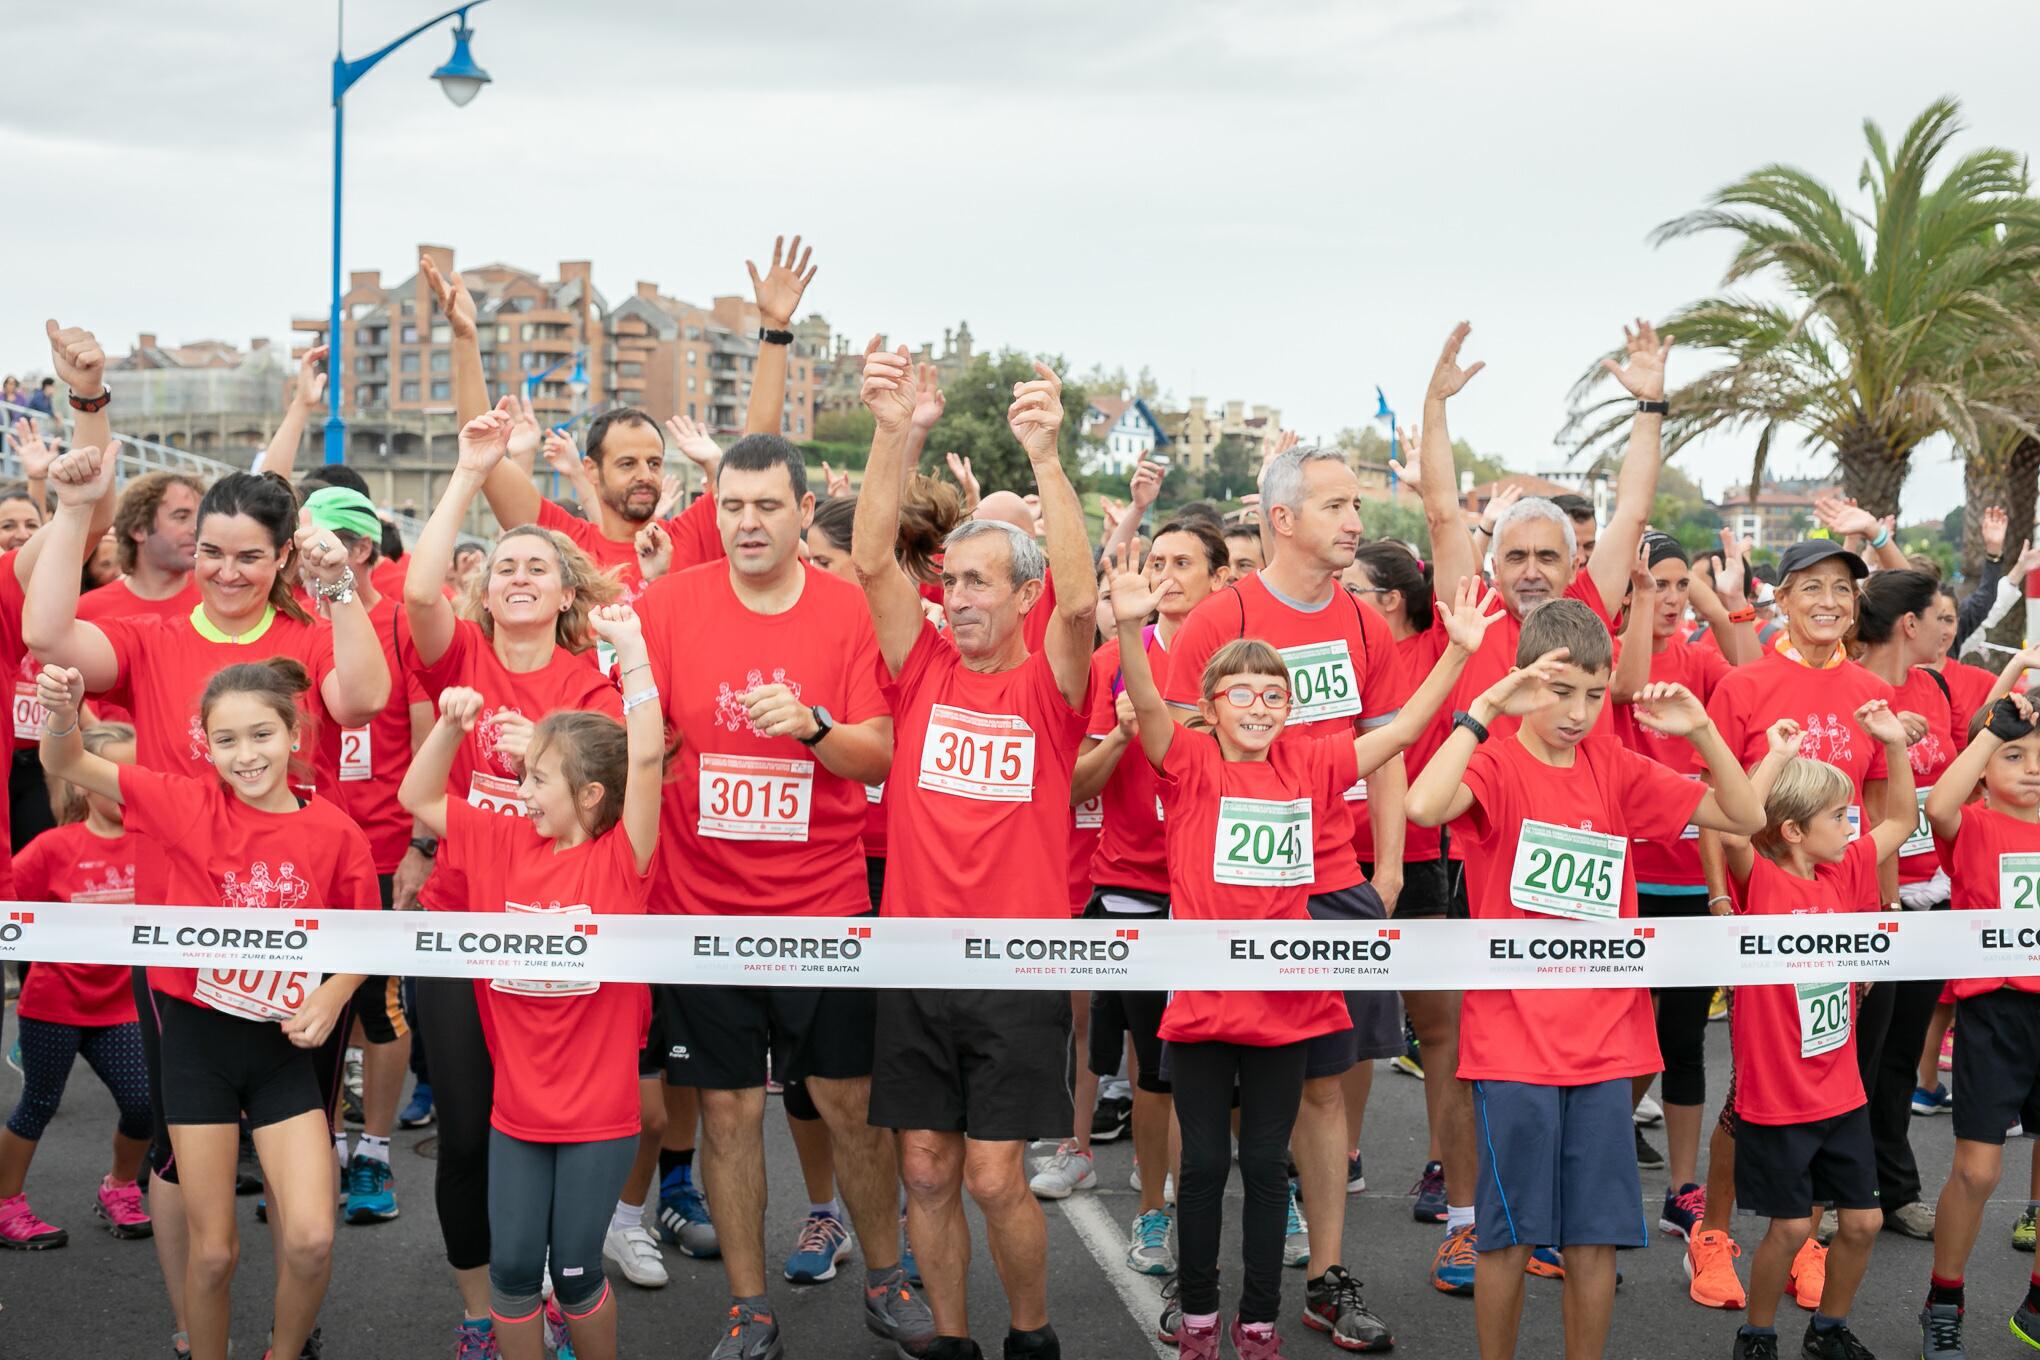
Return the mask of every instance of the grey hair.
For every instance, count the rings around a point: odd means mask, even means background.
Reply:
[[[999,520],[967,520],[951,530],[944,540],[944,552],[965,541],[990,533],[1003,533],[1008,539],[1012,581],[1016,588],[1030,581],[1042,581],[1046,576],[1047,562],[1042,549],[1031,536],[1013,525]]]
[[[1556,523],[1562,532],[1568,559],[1577,552],[1577,540],[1571,519],[1565,511],[1550,499],[1527,497],[1518,501],[1505,512],[1497,522],[1492,542],[1497,553],[1505,535],[1516,525],[1536,520],[1544,520]]]
[[[1295,448],[1272,459],[1262,471],[1259,486],[1263,515],[1277,505],[1300,511],[1303,502],[1305,467],[1310,462],[1327,461],[1346,466],[1345,456],[1336,449],[1310,446]]]

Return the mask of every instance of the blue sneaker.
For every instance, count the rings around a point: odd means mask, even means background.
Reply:
[[[1414,1197],[1413,1216],[1416,1222],[1439,1224],[1445,1223],[1448,1219],[1446,1191],[1441,1162],[1431,1160],[1425,1166],[1419,1181],[1412,1191]]]
[[[1953,1098],[1945,1084],[1937,1082],[1931,1090],[1916,1087],[1911,1104],[1911,1111],[1914,1116],[1932,1116],[1950,1114],[1953,1106]]]
[[[668,1176],[661,1186],[657,1216],[657,1231],[662,1240],[676,1247],[684,1254],[697,1259],[711,1259],[720,1255],[719,1242],[708,1207],[692,1181],[689,1169],[683,1167]]]
[[[548,1296],[544,1302],[545,1334],[544,1343],[547,1350],[558,1360],[576,1360],[565,1316],[554,1298]]]
[[[1526,1273],[1537,1277],[1563,1280],[1565,1276],[1562,1251],[1556,1248],[1540,1246],[1534,1249],[1532,1256],[1526,1265]],[[1624,1281],[1623,1273],[1618,1266],[1615,1282],[1618,1288]]]
[[[1689,1183],[1675,1191],[1668,1188],[1664,1197],[1659,1226],[1663,1232],[1689,1240],[1705,1214],[1706,1194],[1704,1187]]]
[[[346,1194],[344,1218],[350,1224],[363,1224],[388,1221],[397,1217],[399,1212],[393,1190],[394,1176],[390,1164],[357,1152],[351,1159],[344,1177]]]
[[[465,1321],[457,1326],[457,1346],[455,1360],[500,1360],[499,1344],[493,1330],[493,1324],[490,1318],[472,1321]]]
[[[422,1080],[415,1083],[414,1090],[410,1100],[399,1114],[398,1119],[400,1126],[407,1129],[425,1127],[434,1123],[434,1100],[431,1085]]]
[[[24,1075],[23,1062],[19,1039],[15,1038],[10,1044],[6,1052],[6,1064],[19,1075]]]
[[[1438,1249],[1430,1274],[1430,1283],[1437,1291],[1457,1296],[1471,1296],[1474,1291],[1477,1237],[1474,1225],[1468,1225],[1448,1234]]]
[[[786,1261],[783,1275],[789,1282],[805,1284],[820,1283],[835,1277],[838,1265],[854,1248],[854,1240],[850,1228],[836,1214],[811,1212],[805,1220],[795,1248]]]

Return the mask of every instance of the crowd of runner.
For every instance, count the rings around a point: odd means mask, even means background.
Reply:
[[[316,350],[258,472],[121,483],[104,354],[88,330],[49,323],[50,362],[68,397],[69,452],[25,421],[8,436],[28,484],[0,490],[0,664],[14,669],[13,854],[0,898],[289,909],[1148,920],[1513,920],[1563,932],[1576,922],[1656,917],[2032,907],[2040,852],[2040,728],[2023,691],[2030,651],[1993,670],[1956,660],[2037,562],[1984,514],[1983,577],[1966,594],[1893,542],[1891,527],[1843,500],[1765,569],[1727,536],[1703,555],[1647,527],[1660,464],[1669,337],[1628,329],[1611,376],[1637,401],[1611,508],[1498,494],[1477,521],[1461,506],[1448,421],[1469,328],[1455,328],[1395,469],[1422,498],[1431,557],[1366,536],[1355,472],[1339,453],[1272,440],[1242,524],[1204,503],[1145,517],[1162,480],[1143,465],[1130,504],[1095,545],[1058,448],[1067,414],[1054,372],[1014,385],[1007,422],[1033,470],[1031,486],[981,490],[966,461],[930,475],[923,445],[945,409],[934,369],[876,342],[863,355],[862,397],[875,421],[857,493],[829,473],[823,497],[780,430],[791,325],[814,271],[798,240],[751,273],[762,320],[746,435],[729,446],[639,410],[610,409],[581,431],[544,429],[527,400],[491,401],[468,290],[420,262],[453,339],[457,464],[414,544],[344,464],[294,472],[323,384]],[[1370,1307],[1344,1233],[1347,1196],[1362,1188],[1361,1117],[1378,1059],[1423,1075],[1431,1147],[1413,1211],[1441,1232],[1428,1280],[1467,1297],[1480,1354],[1513,1355],[1527,1274],[1564,1279],[1567,1353],[1602,1352],[1618,1280],[1616,1256],[1657,1225],[1682,1239],[1696,1304],[1745,1314],[1720,1337],[1740,1360],[1768,1360],[1782,1301],[1809,1311],[1800,1353],[1859,1360],[1848,1321],[1881,1226],[1933,1239],[1919,1354],[1961,1360],[1965,1274],[2009,1132],[2040,1126],[2040,977],[1707,989],[1044,992],[402,978],[38,962],[21,968],[16,1041],[23,1093],[0,1134],[0,1248],[61,1248],[69,1239],[29,1206],[38,1141],[81,1055],[119,1111],[97,1196],[38,1180],[34,1203],[65,1222],[86,1202],[115,1237],[153,1239],[178,1357],[226,1360],[238,1192],[260,1190],[278,1274],[271,1354],[315,1356],[336,1226],[398,1215],[390,1138],[402,1124],[438,1138],[433,1190],[453,1288],[445,1296],[459,1360],[617,1353],[614,1274],[640,1290],[667,1284],[666,1250],[721,1260],[730,1299],[709,1360],[834,1354],[825,1338],[781,1335],[764,1246],[767,1090],[781,1093],[810,1209],[781,1279],[828,1281],[855,1250],[865,1266],[854,1310],[897,1353],[960,1360],[980,1352],[965,1297],[975,1203],[1006,1300],[1005,1360],[1062,1354],[1052,1321],[1043,1202],[1098,1183],[1092,1141],[1130,1134],[1140,1195],[1126,1269],[1168,1279],[1157,1335],[1188,1360],[1270,1360],[1286,1316],[1342,1349],[1380,1352],[1396,1342]],[[1955,1166],[1930,1206],[1908,1143],[1910,1119],[1952,1113]],[[1220,1288],[1223,1189],[1237,1160],[1244,1195],[1235,1293]],[[1732,1078],[1708,1092],[1703,1038],[1712,1011],[1730,1012]],[[534,459],[575,472],[579,514],[540,494]],[[675,453],[707,473],[708,491],[683,508],[665,473]],[[2040,1276],[2011,1310],[2011,1330],[2040,1348]],[[1735,1203],[1769,1220],[1744,1274]],[[463,537],[480,497],[499,529],[486,546]]]

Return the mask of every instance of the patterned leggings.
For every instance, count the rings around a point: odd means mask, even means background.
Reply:
[[[5,1127],[25,1140],[38,1141],[58,1108],[76,1056],[81,1055],[110,1090],[119,1108],[118,1129],[122,1137],[148,1139],[152,1125],[147,1079],[139,1028],[135,1022],[92,1028],[20,1017],[20,1042],[24,1082],[21,1097]]]

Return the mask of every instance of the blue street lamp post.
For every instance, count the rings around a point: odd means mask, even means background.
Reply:
[[[467,105],[492,78],[475,62],[468,45],[472,34],[465,20],[469,9],[488,0],[470,0],[434,17],[360,60],[348,61],[337,44],[333,68],[332,103],[334,112],[333,221],[328,342],[329,348],[328,416],[324,433],[325,463],[343,463],[346,451],[346,428],[342,412],[346,376],[339,367],[342,354],[342,273],[341,254],[344,97],[349,89],[382,59],[417,36],[451,18],[456,19],[452,56],[432,74],[455,107]]]
[[[1399,451],[1397,446],[1398,430],[1396,413],[1388,404],[1381,387],[1376,386],[1378,407],[1375,418],[1379,422],[1386,423],[1389,427],[1389,459],[1395,459]],[[1392,496],[1397,489],[1398,480],[1391,466],[1390,473],[1390,488]]]

